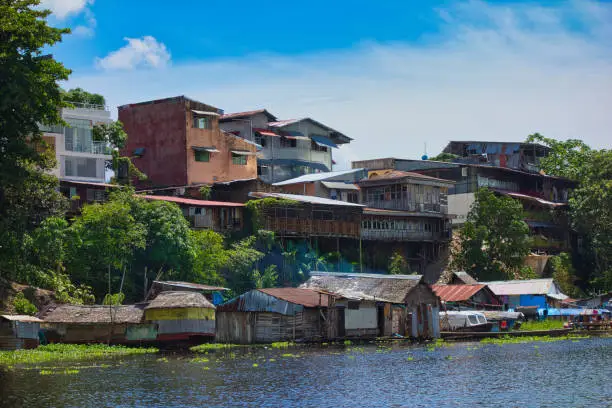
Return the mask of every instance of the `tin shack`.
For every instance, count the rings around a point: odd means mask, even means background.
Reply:
[[[10,350],[36,348],[39,343],[39,338],[38,333],[40,329],[40,323],[43,322],[39,318],[27,315],[0,315],[0,350]]]
[[[502,304],[499,298],[484,284],[467,284],[447,285],[435,284],[430,286],[448,309],[466,309],[489,310],[500,310]]]
[[[215,336],[215,306],[200,293],[187,291],[165,291],[158,294],[144,309],[144,317],[146,321],[155,324],[157,328],[157,340],[162,342],[173,341],[201,341]]]
[[[340,337],[369,337],[397,335],[416,338],[439,338],[439,299],[430,287],[423,280],[422,275],[393,275],[325,272],[310,272],[311,278],[300,287],[324,291],[343,297],[335,302]]]
[[[270,288],[266,289],[254,289],[217,307],[217,341],[225,343],[237,343],[241,344],[275,342],[280,341],[315,341],[329,339],[334,333],[333,313],[329,313],[329,307],[334,301],[334,296],[310,289],[290,288]]]

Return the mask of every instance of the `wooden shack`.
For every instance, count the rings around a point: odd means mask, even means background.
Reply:
[[[41,320],[39,318],[27,315],[0,315],[0,350],[10,350],[36,348],[39,343],[39,333]]]
[[[145,307],[144,317],[147,322],[155,324],[157,328],[157,341],[196,341],[215,336],[215,306],[200,293],[187,291],[163,291]]]
[[[423,280],[422,275],[394,275],[322,272],[310,272],[311,278],[300,287],[328,292],[344,298],[334,303],[338,313],[337,321],[344,324],[344,330],[340,326],[340,335],[344,334],[347,337],[370,337],[398,335],[417,338],[439,338],[439,299],[428,285]]]
[[[501,301],[485,284],[459,284],[449,285],[435,284],[431,286],[436,294],[446,306],[446,308],[463,308],[483,310],[500,310],[503,306]]]
[[[328,306],[334,302],[334,296],[309,289],[289,288],[271,288],[267,289],[254,289],[217,307],[217,342],[246,344],[255,343],[265,343],[281,341],[317,341],[329,339],[334,334],[334,327],[333,314],[328,313]]]
[[[60,305],[48,312],[43,318],[42,332],[48,342],[74,343],[104,343],[123,344],[147,342],[155,341],[157,334],[156,325],[148,324],[143,321],[145,303],[133,305],[105,306],[101,305],[86,306],[82,305]]]

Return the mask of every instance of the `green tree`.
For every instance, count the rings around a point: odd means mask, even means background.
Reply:
[[[225,249],[224,244],[223,236],[211,230],[198,230],[191,233],[192,241],[195,248],[194,281],[207,284],[216,285],[224,285],[225,281],[220,273],[228,264],[229,258],[229,252]]]
[[[96,105],[105,105],[106,103],[105,99],[102,95],[88,92],[79,87],[66,91],[62,91],[62,96],[65,101],[69,103],[78,103]]]
[[[577,278],[575,270],[572,263],[571,255],[567,253],[561,253],[561,254],[551,257],[548,262],[547,266],[551,271],[551,275],[560,288],[563,293],[573,298],[578,298],[582,296],[580,289],[576,285]]]
[[[390,274],[409,274],[410,272],[409,264],[405,258],[401,253],[401,252],[396,250],[393,253],[389,261],[388,269]]]
[[[82,208],[81,216],[76,218],[71,227],[71,238],[68,270],[73,278],[80,282],[86,283],[92,286],[97,296],[109,293],[108,287],[109,273],[113,275],[111,281],[111,291],[120,287],[127,268],[130,264],[137,250],[143,250],[146,246],[147,227],[136,221],[132,214],[130,203],[117,199],[112,199],[106,203],[87,205]],[[113,272],[119,270],[119,275]]]
[[[258,269],[253,271],[253,276],[252,278],[254,287],[258,289],[267,288],[271,288],[276,286],[278,282],[278,276],[277,269],[276,265],[272,264],[267,266],[262,274]]]
[[[242,293],[255,288],[258,275],[257,268],[257,263],[264,257],[263,253],[255,249],[256,237],[251,236],[234,243],[228,251],[229,258],[226,279],[230,288],[235,293]]]
[[[47,216],[61,213],[63,202],[57,190],[57,180],[43,173],[56,165],[54,155],[48,150],[39,130],[39,123],[48,125],[62,123],[59,108],[62,104],[58,82],[67,79],[70,71],[46,53],[46,48],[60,41],[63,35],[70,30],[49,27],[46,21],[49,11],[35,9],[39,2],[24,0],[7,0],[0,3],[0,273],[5,277],[22,280],[27,283],[29,276],[27,261],[24,257],[25,240],[30,232]]]
[[[605,290],[612,290],[612,150],[593,150],[581,141],[574,139],[559,141],[545,137],[537,133],[529,136],[528,141],[541,143],[551,148],[550,154],[541,160],[541,168],[546,174],[568,178],[577,182],[577,186],[570,194],[569,202],[571,226],[579,234],[581,243],[574,259],[578,268],[576,272],[579,286],[584,289]]]
[[[459,156],[451,153],[447,153],[443,152],[435,156],[428,159],[428,160],[432,161],[451,162],[456,159],[460,157]]]
[[[468,272],[482,281],[501,279],[515,279],[528,277],[522,275],[525,271],[522,267],[525,256],[529,253],[530,243],[528,226],[523,220],[523,210],[521,204],[517,201],[505,196],[498,197],[491,191],[487,189],[480,189],[476,194],[476,199],[468,215],[467,220],[459,234],[461,243],[460,248],[454,256],[455,266]]]

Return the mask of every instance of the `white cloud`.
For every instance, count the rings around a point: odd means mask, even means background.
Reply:
[[[48,9],[52,11],[54,16],[58,19],[61,20],[65,19],[67,16],[72,15],[80,14],[89,5],[94,3],[94,0],[42,0],[40,4],[41,8]]]
[[[141,38],[124,38],[129,44],[117,50],[110,53],[105,58],[98,58],[96,61],[97,66],[106,70],[130,70],[141,67],[147,67],[161,68],[166,66],[170,61],[171,56],[163,43],[159,42],[152,36],[145,36]]]
[[[89,9],[85,9],[84,12],[86,19],[86,25],[80,25],[73,29],[72,32],[75,35],[83,37],[94,37],[95,29],[97,25],[97,21],[93,13]]]
[[[246,110],[264,106],[282,118],[310,116],[339,130],[355,139],[351,144],[340,148],[335,155],[340,167],[346,167],[350,160],[387,156],[419,158],[426,142],[429,155],[435,155],[451,139],[523,140],[530,133],[537,132],[560,139],[579,138],[596,147],[610,147],[609,130],[612,126],[609,108],[612,104],[612,45],[609,41],[612,25],[612,5],[585,1],[564,2],[555,7],[515,5],[495,5],[471,0],[443,10],[439,33],[416,44],[390,44],[368,43],[349,50],[324,52],[296,57],[252,55],[237,59],[176,64],[164,70],[141,70],[74,75],[69,84],[104,94],[110,104],[117,105],[183,94],[229,111]],[[104,68],[130,68],[149,65],[159,66],[170,60],[164,47],[151,38],[147,47],[145,40],[128,39],[129,44],[98,62]]]

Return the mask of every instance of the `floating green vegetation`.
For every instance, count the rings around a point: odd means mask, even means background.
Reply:
[[[8,351],[0,351],[0,365],[9,366],[16,364],[31,364],[70,360],[93,360],[119,356],[123,356],[139,354],[157,353],[159,349],[153,348],[134,348],[122,346],[110,346],[102,344],[86,345],[64,344],[49,344],[51,345],[40,346],[35,349]]]
[[[498,345],[509,344],[518,344],[534,342],[553,342],[567,340],[572,340],[585,339],[590,337],[588,336],[583,336],[568,335],[564,336],[553,337],[549,336],[529,336],[515,337],[505,336],[498,338],[486,338],[481,340],[480,344],[494,344]]]
[[[159,362],[162,362],[167,363],[169,361],[167,357],[162,357],[160,358],[159,358],[155,361]]]
[[[293,342],[274,342],[269,346],[272,348],[279,349],[283,349],[295,346],[296,344]]]
[[[40,376],[41,375],[58,375],[56,374],[71,375],[78,374],[80,371],[76,369],[72,369],[54,370],[46,370],[44,369],[39,371]]]
[[[259,364],[255,363],[254,362],[252,366],[255,368],[259,367]]]
[[[414,357],[412,356],[410,356],[405,359],[408,361],[413,361],[414,359]]]
[[[349,346],[353,344],[351,340],[346,340],[342,343],[346,346]]]
[[[208,363],[210,360],[207,358],[194,358],[189,361],[192,363]]]
[[[521,324],[520,329],[522,331],[531,331],[552,330],[563,329],[564,322],[559,320],[544,320],[540,321],[528,321]]]
[[[190,347],[191,352],[205,353],[209,351],[218,350],[225,350],[235,348],[243,347],[247,347],[247,345],[233,344],[227,343],[206,343],[196,346]]]
[[[289,353],[285,353],[281,355],[283,356],[282,357],[288,358],[295,357],[297,356],[294,354]]]

